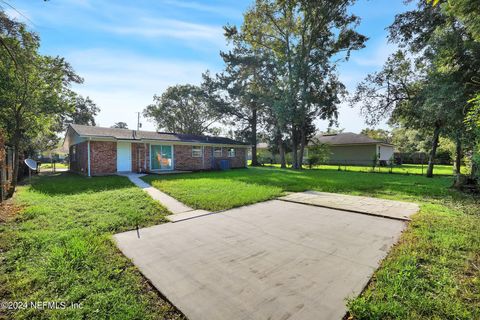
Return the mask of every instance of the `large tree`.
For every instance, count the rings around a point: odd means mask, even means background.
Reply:
[[[476,43],[480,43],[480,4],[478,0],[474,1],[470,0],[431,0],[427,2],[433,3],[434,6],[441,5],[444,11],[449,15],[459,20],[471,34],[471,36]],[[477,75],[472,78],[470,84],[474,88],[475,92],[474,96],[469,102],[471,107],[467,114],[465,121],[468,129],[468,136],[465,140],[471,143],[473,142],[472,153],[472,160],[471,177],[476,178],[480,164],[480,82]]]
[[[19,160],[19,155],[28,148],[29,143],[42,135],[47,136],[61,128],[61,120],[65,113],[72,110],[68,99],[73,95],[69,87],[72,82],[80,83],[82,79],[76,75],[69,64],[62,58],[41,55],[38,51],[39,45],[39,39],[37,35],[27,30],[24,24],[9,19],[5,13],[0,11],[0,70],[0,127],[5,130],[8,142],[15,147],[15,155],[12,188],[16,186],[18,176]]]
[[[222,103],[218,96],[213,92],[207,88],[191,85],[177,85],[168,88],[161,96],[154,95],[154,104],[147,106],[143,113],[145,117],[153,119],[159,129],[174,133],[197,134],[205,134],[211,131],[214,124],[222,119],[222,115],[217,112],[219,108],[214,104]]]
[[[463,120],[469,107],[467,102],[473,93],[472,87],[468,84],[479,69],[480,47],[472,39],[465,27],[456,20],[451,18],[441,7],[432,7],[421,1],[416,9],[397,15],[394,22],[389,28],[389,39],[402,49],[389,58],[381,71],[370,75],[359,85],[352,102],[361,103],[369,121],[374,122],[384,117],[390,117],[391,123],[399,123],[411,128],[431,131],[432,138],[427,176],[433,176],[434,161],[440,135],[454,135],[460,150],[465,132]],[[462,153],[457,153],[457,164]]]
[[[113,128],[117,128],[124,129],[128,129],[128,127],[127,123],[123,122],[117,122],[112,126],[110,127]]]
[[[242,31],[247,42],[255,49],[268,50],[274,56],[275,70],[278,73],[274,109],[279,111],[278,118],[283,122],[291,141],[293,157],[293,168],[301,168],[304,148],[308,142],[311,125],[316,118],[329,119],[335,118],[340,97],[345,93],[345,88],[338,78],[336,70],[336,62],[348,58],[352,50],[362,48],[366,38],[354,30],[359,21],[358,17],[348,13],[348,7],[354,1],[337,0],[329,1],[257,0],[252,8],[245,13]],[[278,135],[285,135],[283,131]]]
[[[258,165],[256,146],[257,144],[258,128],[264,118],[266,108],[264,96],[268,89],[268,78],[271,65],[269,64],[268,51],[259,49],[254,49],[245,39],[245,35],[239,32],[236,27],[227,26],[225,28],[225,35],[228,41],[232,43],[233,47],[230,51],[220,53],[225,65],[224,71],[217,78],[218,86],[229,94],[227,103],[221,105],[222,109],[218,111],[231,117],[238,130],[240,135],[245,136],[252,146],[252,166]]]
[[[365,135],[373,139],[389,143],[391,143],[392,137],[390,132],[386,130],[382,129],[364,128],[360,133]]]
[[[72,123],[77,124],[96,126],[95,117],[100,110],[97,106],[88,96],[85,98],[80,95],[75,94],[72,98],[73,110],[67,113],[65,121],[66,124]]]

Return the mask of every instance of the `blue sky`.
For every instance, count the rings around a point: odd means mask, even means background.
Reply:
[[[127,122],[130,128],[136,128],[136,113],[152,102],[153,94],[160,94],[170,85],[189,83],[198,84],[201,79],[201,73],[208,69],[218,73],[222,68],[222,62],[218,52],[227,48],[223,37],[222,26],[228,24],[241,25],[242,13],[254,1],[246,0],[227,1],[211,0],[137,0],[133,1],[119,0],[51,0],[47,2],[39,0],[10,0],[9,2],[19,13],[0,2],[10,16],[27,23],[29,27],[41,36],[41,53],[64,56],[86,82],[73,88],[80,94],[91,97],[102,110],[97,117],[98,125],[107,126],[120,121]],[[380,69],[387,57],[395,48],[387,43],[385,28],[391,24],[395,15],[407,9],[402,0],[360,0],[350,10],[363,19],[358,30],[369,38],[365,48],[352,54],[351,59],[339,67],[339,75],[350,91],[370,72]],[[340,106],[339,127],[347,131],[358,132],[366,126],[358,108],[351,108],[344,103]],[[154,129],[154,124],[143,119],[143,129]],[[327,123],[320,121],[317,125],[321,131],[326,129]]]

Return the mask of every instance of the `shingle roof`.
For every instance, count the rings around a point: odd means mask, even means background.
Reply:
[[[146,131],[139,131],[127,129],[113,128],[107,128],[95,126],[91,126],[74,124],[70,124],[70,126],[79,136],[86,137],[95,137],[112,138],[120,140],[153,140],[175,142],[183,142],[217,144],[240,145],[248,145],[248,144],[228,138],[200,135],[169,133]]]
[[[367,136],[362,134],[358,134],[350,132],[344,132],[346,133],[330,134],[326,134],[317,136],[315,140],[321,143],[332,145],[341,145],[362,144],[389,144],[387,143],[373,139]]]

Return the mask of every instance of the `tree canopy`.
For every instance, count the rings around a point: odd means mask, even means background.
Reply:
[[[4,12],[0,11],[0,61],[0,128],[5,130],[8,142],[15,147],[14,180],[12,186],[15,188],[18,170],[19,153],[28,149],[29,143],[43,137],[49,136],[60,130],[63,117],[69,112],[73,112],[72,106],[69,102],[73,94],[70,88],[70,83],[79,83],[83,81],[74,71],[70,64],[60,57],[47,56],[39,54],[40,39],[35,33],[28,31],[24,24],[10,19]]]
[[[360,103],[369,123],[374,123],[384,118],[388,118],[391,124],[401,125],[407,128],[431,132],[431,140],[429,166],[426,176],[432,176],[436,151],[441,136],[452,137],[458,145],[460,151],[463,146],[470,148],[465,118],[472,106],[467,102],[475,96],[476,90],[471,81],[480,72],[480,47],[467,27],[449,13],[445,6],[433,6],[424,2],[419,2],[417,8],[398,15],[389,29],[389,40],[399,46],[399,50],[388,59],[381,71],[368,75],[366,79],[358,85],[356,92],[352,99],[352,104]],[[462,154],[459,150],[456,158],[457,172]]]
[[[269,94],[272,119],[271,123],[275,124],[277,134],[283,141],[288,135],[292,148],[294,168],[301,168],[304,148],[315,130],[313,124],[314,119],[331,119],[337,117],[337,106],[346,91],[344,85],[339,81],[336,68],[339,61],[348,59],[351,51],[363,48],[366,37],[354,31],[360,19],[348,12],[348,7],[354,1],[287,1],[257,0],[254,6],[245,13],[241,31],[243,38],[255,50],[268,51],[274,66],[269,77],[275,81]]]
[[[212,105],[219,103],[219,99],[215,94],[209,95],[207,90],[199,86],[189,85],[177,85],[168,88],[161,96],[154,95],[154,104],[147,106],[143,113],[145,117],[152,119],[160,130],[165,130],[172,133],[201,134],[207,133],[213,129],[212,126],[223,117],[216,111],[219,109]]]

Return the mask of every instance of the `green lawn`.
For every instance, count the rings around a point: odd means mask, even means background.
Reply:
[[[373,172],[401,174],[405,174],[426,175],[427,165],[411,164],[404,164],[402,165],[395,165],[391,167],[382,167],[378,166],[373,169],[372,166],[348,165],[317,165],[312,168],[314,169],[318,169],[339,171],[366,172]],[[434,175],[443,175],[450,176],[454,174],[453,167],[452,165],[434,165]],[[280,168],[280,164],[275,164],[271,165],[264,165],[268,167],[273,167]],[[461,170],[463,174],[467,172],[467,168],[464,166],[462,166]],[[306,169],[309,169],[308,166],[305,166]]]
[[[171,175],[149,175],[143,179],[194,208],[213,210],[225,209],[273,198],[286,192],[312,190],[370,196],[416,202],[420,204],[421,210],[413,219],[398,245],[392,250],[362,295],[349,302],[349,309],[355,319],[405,319],[410,318],[433,319],[480,319],[480,202],[478,197],[467,196],[449,188],[453,178],[445,176],[430,179],[423,176],[379,173],[347,172],[328,169],[295,171],[275,168],[252,168],[217,172],[211,172]]]
[[[0,319],[17,319],[177,319],[181,316],[153,290],[135,268],[116,248],[111,235],[118,232],[134,229],[136,225],[145,226],[163,223],[166,210],[123,177],[111,177],[87,178],[74,175],[65,174],[49,177],[35,177],[33,186],[20,186],[14,200],[14,205],[23,209],[5,223],[0,223],[0,301],[52,301],[81,304],[81,309],[37,310],[31,308],[23,310],[0,310]]]
[[[40,165],[40,169],[52,169],[53,165],[52,163],[43,163]],[[68,167],[68,165],[63,163],[55,163],[55,168],[58,169],[67,169]]]

